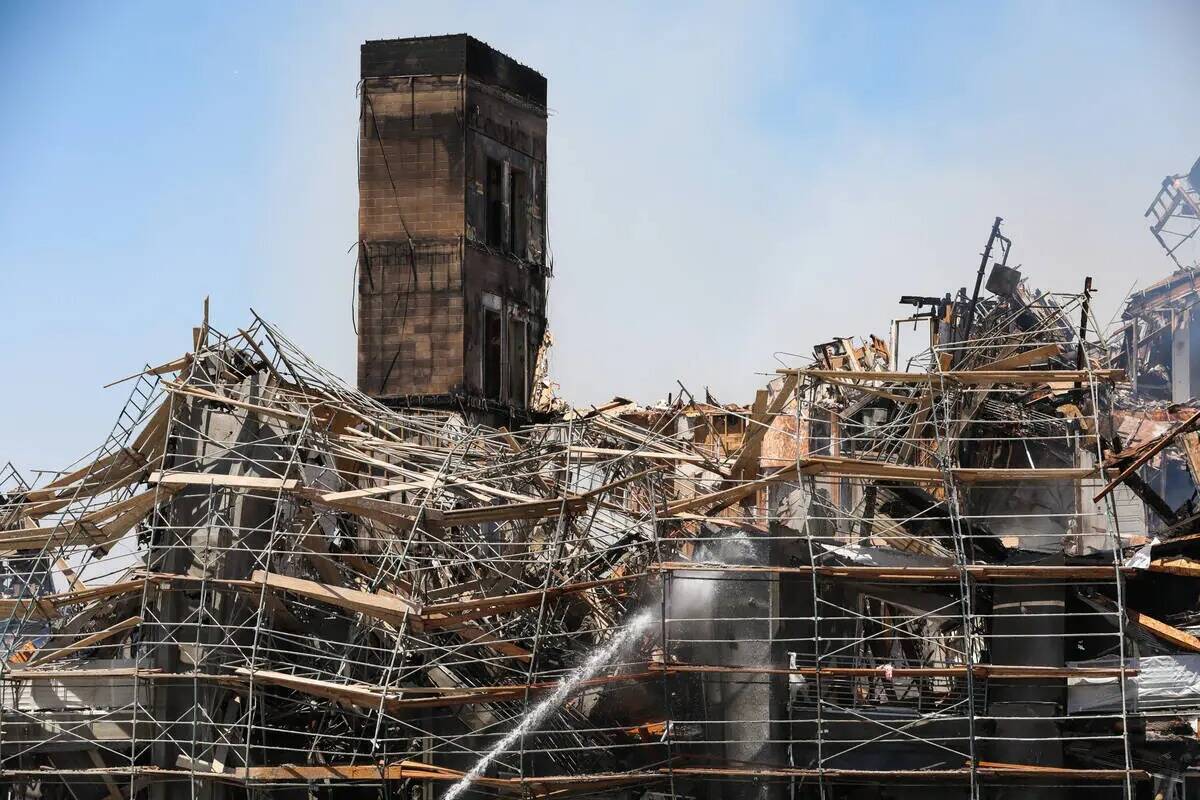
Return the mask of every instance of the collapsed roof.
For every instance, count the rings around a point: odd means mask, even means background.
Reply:
[[[922,338],[836,338],[815,348],[812,360],[786,367],[745,407],[682,398],[647,408],[619,400],[518,430],[490,429],[454,413],[394,411],[339,382],[263,319],[230,334],[203,323],[188,354],[132,378],[129,400],[107,440],[86,458],[35,485],[9,466],[0,497],[6,663],[0,682],[0,774],[14,797],[171,796],[186,784],[200,797],[293,796],[372,797],[433,791],[548,796],[795,794],[806,797],[882,780],[954,796],[1013,783],[1058,797],[1102,786],[1127,795],[1143,780],[1181,786],[1197,745],[1183,730],[1200,706],[1194,680],[1164,681],[1197,672],[1200,515],[1193,513],[1199,416],[1179,405],[1162,410],[1129,388],[1090,312],[1090,282],[1074,293],[1039,292],[1007,264],[1008,241],[996,220],[973,292],[909,298]],[[1170,459],[1187,487],[1167,491],[1155,475]],[[1159,426],[1132,433],[1125,421],[1140,414]]]

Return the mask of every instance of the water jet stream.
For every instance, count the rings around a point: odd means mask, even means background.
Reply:
[[[513,730],[504,737],[490,750],[443,795],[443,800],[453,800],[478,778],[496,757],[505,751],[523,734],[539,725],[547,716],[564,702],[578,684],[590,678],[627,643],[651,623],[652,615],[650,611],[643,611],[629,620],[624,630],[602,646],[560,683],[553,693],[530,710]]]

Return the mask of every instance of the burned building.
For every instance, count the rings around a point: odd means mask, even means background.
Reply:
[[[468,35],[369,41],[362,45],[359,148],[358,385],[363,392],[392,406],[452,409],[474,413],[494,422],[527,419],[536,360],[546,331],[546,288],[552,266],[547,247],[546,175],[547,89],[545,77]]]
[[[369,42],[363,47],[359,390],[342,383],[263,318],[226,333],[204,316],[183,356],[127,378],[128,402],[100,445],[53,474],[0,468],[0,788],[7,800],[250,800],[457,800],[460,796],[632,800],[974,800],[1102,798],[1190,800],[1200,771],[1200,412],[1190,394],[1189,325],[1200,294],[1187,271],[1135,295],[1116,335],[1095,324],[1091,279],[1052,293],[1009,265],[1011,242],[996,218],[969,288],[921,287],[887,337],[832,337],[786,365],[746,405],[696,401],[686,390],[650,407],[622,399],[528,421],[536,369],[530,354],[545,332],[545,79],[467,36]]]
[[[1119,506],[1142,508],[1129,477],[1157,454],[1179,450],[1198,414],[1140,441],[1113,433],[1124,379],[1087,316],[1088,292],[1045,293],[1018,279],[940,301],[916,343],[837,337],[786,368],[745,407],[674,398],[650,408],[620,400],[512,431],[468,423],[456,412],[390,408],[335,379],[263,319],[227,335],[206,322],[195,330],[193,351],[135,377],[128,404],[109,437],[83,460],[36,482],[10,467],[0,476],[5,666],[0,678],[0,780],[11,798],[339,798],[496,796],[714,799],[975,797],[1180,797],[1200,748],[1187,725],[1200,708],[1200,621],[1195,610],[1194,522],[1181,515],[1155,540]],[[914,354],[897,369],[900,345]]]

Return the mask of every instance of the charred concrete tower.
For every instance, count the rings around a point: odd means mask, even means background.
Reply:
[[[365,42],[361,52],[359,184],[358,388],[390,405],[459,408],[484,421],[501,423],[526,419],[536,355],[546,327],[546,282],[551,270],[546,247],[546,79],[541,75],[467,34]]]

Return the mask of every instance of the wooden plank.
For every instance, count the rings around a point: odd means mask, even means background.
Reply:
[[[876,388],[866,384],[839,380],[830,378],[825,380],[828,384],[844,387],[898,403],[909,404],[920,402],[920,397],[902,395]]]
[[[512,642],[504,640],[471,623],[463,623],[452,630],[464,643],[488,648],[501,655],[525,662],[532,661],[532,655],[530,651]]]
[[[1192,478],[1194,484],[1200,485],[1200,434],[1193,432],[1185,434],[1181,437],[1182,447],[1189,466]]]
[[[543,597],[552,598],[635,581],[646,577],[646,573],[638,573],[617,577],[566,584],[541,590],[439,603],[425,606],[424,613],[429,627],[447,627],[455,622],[436,618],[440,615],[448,618],[452,615],[460,615],[466,612],[475,617],[488,616],[504,611],[532,607],[540,604]],[[455,621],[461,621],[464,617],[458,616]]]
[[[257,684],[285,687],[314,696],[321,697],[340,703],[367,709],[378,709],[382,705],[386,706],[389,698],[381,693],[376,688],[363,685],[341,684],[266,670],[251,670],[247,668],[236,668],[235,674]],[[389,699],[394,700],[399,698],[394,695]]]
[[[307,419],[305,415],[285,410],[260,405],[227,397],[191,386],[171,381],[163,381],[162,385],[172,392],[227,405],[261,415],[292,423],[299,423]]]
[[[160,402],[159,406],[131,444],[131,448],[141,454],[148,464],[155,458],[156,454],[160,454],[164,451],[170,423],[171,404],[167,402]]]
[[[138,377],[145,375],[151,375],[158,376],[180,371],[188,366],[192,359],[192,354],[186,352],[184,355],[156,367],[152,367],[136,373],[123,377],[104,385],[102,388],[108,388]]]
[[[300,481],[296,479],[289,479],[208,473],[174,472],[163,472],[155,471],[149,476],[148,483],[172,486],[213,486],[227,488],[236,488],[293,491],[300,487]]]
[[[1113,479],[1097,494],[1093,498],[1093,502],[1098,502],[1102,499],[1129,476],[1138,470],[1179,435],[1191,431],[1200,421],[1200,410],[1197,410],[1186,419],[1163,434],[1151,445],[1145,447],[1139,456]]]
[[[524,683],[496,686],[454,688],[437,695],[421,697],[406,697],[389,702],[389,709],[398,712],[405,709],[454,707],[502,702],[522,701],[528,696],[534,696],[557,690],[560,686],[560,681],[543,681],[528,684]],[[572,688],[577,691],[620,683],[661,679],[662,671],[652,672],[643,672],[594,677],[579,682]]]
[[[424,628],[420,609],[394,594],[376,594],[257,570],[252,574],[251,582],[264,585],[271,588],[301,595],[317,601],[359,613],[369,617],[395,623],[399,623],[406,618],[413,629],[419,631]]]
[[[577,513],[586,509],[589,502],[614,489],[628,484],[659,471],[655,468],[642,471],[589,490],[583,494],[550,499],[506,504],[463,508],[440,512],[440,523],[447,527],[451,526],[515,520],[531,520],[556,517],[563,513]]]
[[[1140,612],[1130,609],[1129,616],[1135,624],[1156,636],[1182,649],[1192,652],[1200,652],[1200,639],[1189,633]]]
[[[95,586],[84,590],[44,595],[30,598],[0,598],[0,615],[11,617],[29,612],[33,618],[50,619],[60,616],[62,608],[90,603],[99,600],[140,591],[144,588],[144,580],[133,580],[102,586]]]
[[[125,796],[114,780],[112,776],[104,772],[101,776],[103,782],[108,793],[105,800],[124,800]],[[105,770],[108,766],[96,748],[87,748],[87,753],[89,758],[95,767],[101,770]]]
[[[783,410],[793,398],[798,381],[797,374],[787,374],[779,390],[761,414],[752,412],[738,455],[729,472],[734,477],[750,472],[751,465],[755,466],[757,472],[758,455],[761,450],[761,441],[770,427],[771,423]]]
[[[139,464],[143,463],[138,453],[125,449],[121,449],[62,476],[40,488],[25,493],[24,497],[27,501],[32,502],[54,499],[61,494],[55,490],[63,489],[71,486],[80,480],[89,477],[99,477],[122,461]]]
[[[81,579],[73,566],[62,557],[55,558],[55,566],[68,582],[69,591],[77,591],[84,590],[88,588],[87,584]]]
[[[674,516],[709,506],[723,508],[771,484],[794,479],[798,475],[826,475],[832,477],[851,477],[923,483],[941,483],[945,476],[938,468],[904,465],[832,456],[810,456],[798,460],[796,465],[790,466],[768,476],[709,493],[675,501],[659,508],[659,516]],[[968,483],[1001,483],[1015,481],[1049,481],[1080,480],[1094,475],[1096,470],[1092,468],[956,468],[950,471],[955,479]]]
[[[753,479],[758,475],[762,444],[766,437],[766,430],[771,424],[774,418],[767,419],[767,414],[770,409],[770,397],[768,389],[760,389],[756,393],[751,409],[750,419],[747,425],[747,435],[750,428],[757,422],[765,428],[763,434],[749,439],[744,435],[742,446],[735,463],[744,465],[739,469],[731,469],[731,476],[736,479]]]
[[[677,453],[651,450],[590,447],[572,445],[568,449],[572,456],[594,456],[598,458],[609,457],[617,458],[626,457],[644,459],[703,464],[708,462],[707,458],[698,454]]]
[[[237,774],[244,776],[246,780],[254,782],[303,781],[307,782],[324,781],[346,781],[399,780],[403,779],[422,780],[456,781],[461,779],[464,773],[424,762],[408,760],[403,760],[386,764],[343,764],[259,766],[238,770]],[[499,788],[508,785],[508,779],[480,777],[473,782],[479,785]]]
[[[7,670],[3,673],[4,678],[11,680],[30,681],[47,680],[85,680],[90,678],[105,679],[116,677],[149,677],[154,674],[155,670],[139,669],[132,667],[119,667],[115,668],[91,668],[69,669],[34,670],[17,669]]]
[[[658,508],[659,517],[679,516],[708,506],[710,510],[717,506],[727,507],[756,492],[762,488],[783,481],[795,479],[797,472],[796,465],[792,465],[763,478],[745,482],[717,491],[675,501]]]
[[[1159,572],[1189,577],[1200,577],[1200,561],[1187,557],[1156,558],[1149,564],[1149,570],[1153,572]]]
[[[359,684],[342,684],[272,671],[238,668],[235,672],[243,682],[279,686],[365,709],[383,709],[395,713],[404,709],[454,707],[523,700],[527,695],[536,695],[559,689],[559,681],[548,681],[507,685],[453,688],[433,691],[398,689],[385,694],[382,687]],[[661,678],[663,673],[640,672],[636,673],[591,678],[578,683],[575,688],[581,691],[591,688],[617,683]]]
[[[842,769],[751,766],[747,767],[693,767],[676,765],[657,769],[623,772],[496,778],[480,776],[472,779],[472,783],[527,797],[560,798],[571,792],[608,788],[623,784],[637,784],[667,781],[673,776],[719,780],[727,778],[795,778],[866,782],[894,779],[917,783],[965,782],[975,776],[996,782],[1019,781],[1025,779],[1088,782],[1150,781],[1150,773],[1137,769],[1082,769],[1017,765],[948,769]],[[240,768],[225,774],[144,766],[113,766],[102,769],[55,769],[54,776],[100,777],[105,774],[228,781],[238,779],[253,783],[379,780],[405,779],[458,782],[463,774],[422,762],[403,761],[386,764],[287,765]],[[40,769],[7,769],[0,772],[1,776],[44,779],[48,770]]]
[[[557,516],[561,513],[577,513],[587,507],[587,499],[579,496],[554,499],[497,505],[462,508],[442,512],[442,523],[446,526],[466,525],[514,520],[531,520]]]
[[[26,664],[26,668],[33,668],[52,661],[60,659],[79,651],[87,649],[99,643],[138,626],[142,621],[142,617],[132,617],[107,628],[84,637],[71,644],[34,658]]]
[[[1063,348],[1058,344],[1046,344],[1010,356],[1004,357],[980,366],[978,371],[1004,371],[1017,369],[1044,361],[1051,357],[1061,354]]]
[[[394,527],[409,527],[420,517],[427,525],[441,527],[443,518],[442,512],[435,509],[396,503],[367,496],[346,497],[344,493],[323,493],[319,490],[302,488],[297,492],[314,504],[349,513]]]
[[[980,483],[1022,481],[1056,481],[1081,480],[1094,476],[1098,470],[1094,468],[955,468],[950,471],[956,479],[968,483]]]
[[[36,489],[28,495],[29,504],[19,509],[18,518],[36,519],[67,507],[77,500],[107,492],[140,480],[146,469],[145,461],[140,454],[124,449],[117,455],[125,457],[114,460],[111,466],[105,466],[89,475],[81,482],[50,491]],[[120,469],[115,468],[120,463]]]
[[[0,531],[0,547],[6,550],[41,549],[49,545],[68,546],[75,544],[97,545],[118,539],[149,512],[153,508],[160,493],[155,490],[150,490],[104,506],[86,514],[71,524],[52,526],[30,526]],[[161,500],[169,497],[178,487],[168,487],[161,492]],[[98,524],[110,519],[109,525],[102,526]]]

